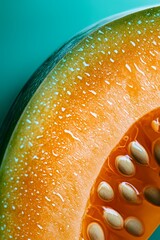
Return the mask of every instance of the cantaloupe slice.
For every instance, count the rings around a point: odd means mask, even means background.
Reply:
[[[41,80],[47,71],[47,76],[38,88],[24,110],[12,134],[4,154],[0,172],[0,239],[29,240],[37,240],[41,239],[50,240],[76,240],[81,239],[90,240],[147,239],[160,222],[159,190],[160,188],[159,169],[160,105],[160,7],[155,7],[122,18],[108,23],[96,29],[84,38],[59,61],[48,74],[53,62],[47,61],[43,67],[42,76],[37,75]],[[18,110],[24,102],[18,102],[13,109]],[[5,145],[5,135],[3,135],[4,143],[2,150]],[[37,79],[33,82],[36,86]],[[128,165],[123,163],[128,161]]]

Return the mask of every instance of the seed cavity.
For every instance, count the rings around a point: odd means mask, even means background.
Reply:
[[[135,172],[135,167],[131,160],[130,160],[129,156],[125,155],[127,156],[125,156],[119,155],[121,156],[117,156],[115,160],[116,167],[118,171],[122,174],[129,176],[133,176]]]
[[[158,164],[160,165],[160,139],[159,139],[155,142],[153,150],[154,152],[154,156]]]
[[[144,191],[144,196],[147,201],[156,206],[160,206],[160,189],[152,186],[149,186],[145,188]]]
[[[111,201],[114,197],[114,192],[112,188],[107,182],[103,181],[98,185],[98,187],[97,191],[100,198],[105,201]]]
[[[125,182],[123,182],[119,184],[119,190],[123,198],[127,201],[133,203],[138,203],[138,201],[137,190],[131,185]]]
[[[104,232],[102,228],[98,223],[94,222],[93,222],[89,224],[87,230],[88,235],[90,240],[105,240]]]
[[[106,221],[110,226],[111,227],[115,229],[122,229],[123,227],[123,219],[121,215],[116,211],[110,208],[105,208],[104,211],[104,217]]]
[[[149,162],[149,157],[147,152],[143,146],[136,141],[132,141],[129,145],[129,149],[132,157],[139,163],[145,165],[147,165]]]
[[[127,232],[134,236],[140,237],[138,236],[140,236],[144,233],[144,229],[143,225],[140,220],[134,217],[128,217],[125,221],[124,225]]]

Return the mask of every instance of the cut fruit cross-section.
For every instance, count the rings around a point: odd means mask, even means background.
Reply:
[[[2,163],[0,171],[0,239],[29,240],[78,240],[82,239],[89,240],[122,240],[147,239],[160,221],[159,193],[160,183],[160,132],[159,128],[160,114],[160,7],[154,7],[117,19],[107,20],[72,39],[67,45],[46,61],[42,67],[36,72],[19,95],[1,129],[0,152]]]

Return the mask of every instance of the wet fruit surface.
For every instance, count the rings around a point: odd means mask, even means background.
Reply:
[[[134,239],[137,237],[142,237],[139,239],[146,239],[151,233],[147,225],[152,225],[153,229],[160,224],[160,167],[157,161],[160,157],[160,154],[158,146],[160,137],[160,132],[157,132],[152,126],[152,121],[160,118],[160,108],[149,113],[140,119],[128,130],[119,143],[112,151],[106,160],[92,188],[90,197],[82,225],[82,236],[86,239],[94,239],[94,237],[90,237],[91,223],[93,222],[98,224],[97,235],[100,227],[102,228],[106,239]],[[103,186],[104,182],[106,187],[103,194],[104,198],[100,195],[102,189],[98,186]],[[105,196],[109,196],[106,202]],[[100,237],[96,239],[104,239]],[[99,233],[100,236],[103,233]]]
[[[126,239],[133,239],[139,234],[141,240],[153,231],[156,226],[159,216],[159,157],[160,144],[159,140],[160,74],[160,7],[142,11],[117,20],[95,29],[65,55],[49,73],[30,100],[19,120],[13,132],[5,152],[0,172],[0,235],[3,240],[10,238],[17,240],[37,240],[41,239],[68,240],[80,240],[81,227],[84,213],[88,199],[91,203],[84,221],[84,232],[85,240],[89,238],[111,238],[108,240]],[[101,176],[94,186],[90,199],[90,190],[97,176]],[[106,166],[99,175],[100,169],[106,160]],[[126,132],[137,120],[136,127]],[[146,117],[142,118],[142,122],[138,120],[147,113]],[[43,71],[49,66],[47,61]],[[139,230],[135,232],[135,226]]]

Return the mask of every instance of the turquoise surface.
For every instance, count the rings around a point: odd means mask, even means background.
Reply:
[[[150,240],[160,240],[160,226],[159,226],[149,239]]]
[[[35,70],[43,63],[45,59],[49,56],[59,47],[65,42],[82,29],[98,21],[111,15],[141,7],[148,6],[155,4],[160,4],[160,0],[114,0],[110,1],[106,0],[83,0],[79,1],[71,0],[22,0],[17,0],[13,1],[9,0],[0,0],[0,126],[5,116],[8,111],[10,106],[22,87]],[[160,227],[155,234],[149,239],[154,240],[160,240]]]
[[[8,111],[11,104],[24,84],[32,74],[43,62],[50,55],[65,42],[82,29],[101,19],[114,14],[133,9],[138,7],[147,6],[160,3],[160,0],[111,0],[113,1],[105,0],[83,0],[79,1],[71,0],[22,0],[17,0],[13,1],[9,0],[0,0],[0,79],[0,125],[5,116]]]

